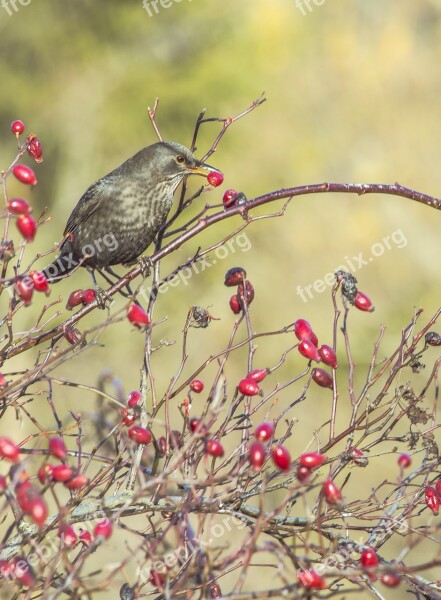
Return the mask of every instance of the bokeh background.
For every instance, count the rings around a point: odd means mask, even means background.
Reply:
[[[269,101],[230,128],[210,162],[225,172],[225,185],[205,195],[200,202],[220,202],[224,190],[233,186],[251,197],[284,187],[328,181],[344,182],[399,183],[436,196],[441,195],[441,172],[439,164],[441,69],[441,6],[434,0],[378,0],[304,1],[288,0],[171,0],[168,8],[135,2],[59,2],[42,0],[0,6],[0,164],[6,169],[14,155],[15,142],[8,125],[18,117],[42,139],[45,161],[36,168],[40,184],[31,192],[10,180],[9,195],[28,195],[37,215],[47,207],[51,219],[24,254],[28,260],[60,240],[68,214],[89,184],[156,139],[147,117],[147,106],[160,99],[157,121],[164,138],[190,145],[196,116],[205,107],[208,116],[227,117],[241,112],[264,92]],[[221,319],[211,325],[212,335],[193,331],[186,373],[226,345],[234,318],[228,306],[229,290],[223,286],[223,276],[229,267],[244,266],[254,286],[253,328],[256,332],[280,328],[302,316],[310,321],[322,341],[331,342],[333,313],[329,288],[305,302],[296,291],[299,285],[305,288],[361,252],[368,263],[354,273],[377,307],[373,314],[354,313],[351,322],[354,361],[358,364],[361,380],[381,324],[387,325],[381,356],[396,347],[402,328],[408,324],[416,308],[424,307],[424,319],[436,311],[441,296],[439,214],[432,209],[400,197],[326,194],[295,198],[282,218],[262,220],[246,229],[250,249],[237,251],[160,297],[154,318],[168,318],[157,330],[156,340],[178,340],[155,355],[153,363],[159,392],[164,390],[180,361],[180,334],[189,306],[199,303]],[[127,392],[138,387],[144,340],[124,322],[105,331],[97,345],[57,369],[57,378],[94,385],[105,370],[113,374]],[[328,396],[319,389],[316,407],[301,405],[301,427],[292,443],[293,452],[299,453],[329,410]],[[241,222],[237,217],[209,230],[164,261],[165,273],[203,246],[220,240]],[[262,338],[256,351],[255,366],[274,365],[293,338]],[[90,410],[94,400],[90,393],[59,387],[55,398],[81,413]],[[74,279],[58,284],[51,294],[65,298],[70,290],[90,285],[87,273],[77,273]],[[201,132],[197,154],[204,155],[219,130],[219,124],[209,124]],[[303,369],[304,361],[295,354],[277,373],[281,382]],[[239,353],[229,372],[232,388],[245,369],[244,355]],[[7,413],[0,427],[29,431],[31,426]],[[23,329],[33,324],[43,297],[23,313]],[[31,352],[12,363],[11,370],[30,368],[37,354]],[[87,322],[89,326],[102,315],[92,315]]]

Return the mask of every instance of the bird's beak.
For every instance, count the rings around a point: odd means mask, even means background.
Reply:
[[[186,167],[186,171],[190,174],[200,175],[206,177],[207,177],[210,172],[221,173],[219,170],[205,163],[200,162],[196,166],[192,167],[193,166],[188,166]]]

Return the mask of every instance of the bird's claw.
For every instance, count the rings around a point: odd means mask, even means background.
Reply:
[[[138,259],[138,263],[140,267],[142,276],[145,278],[149,277],[151,275],[151,271],[153,267],[153,264],[150,258],[151,257],[142,256]]]
[[[112,297],[104,290],[96,285],[95,289],[97,308],[104,310],[107,306],[107,305],[111,306],[110,305],[113,301]]]

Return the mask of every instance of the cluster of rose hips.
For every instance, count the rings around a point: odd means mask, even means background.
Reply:
[[[245,307],[251,304],[254,298],[254,289],[250,281],[246,280],[246,271],[240,267],[233,267],[226,272],[224,284],[228,287],[232,287],[237,286],[237,293],[230,297],[229,304],[231,309],[234,314],[238,314],[245,309]]]
[[[31,216],[32,209],[26,200],[19,198],[13,198],[7,202],[7,209],[12,214],[17,215],[16,225],[19,231],[26,241],[31,242],[35,237],[37,226],[35,219]],[[21,183],[33,186],[37,184],[37,178],[34,171],[26,165],[17,163],[13,166],[12,173]],[[42,146],[38,138],[34,134],[30,134],[26,137],[25,146],[27,151],[32,158],[38,163],[42,163]],[[16,120],[11,123],[11,131],[18,138],[24,131],[25,127],[22,121]]]
[[[305,319],[298,319],[294,324],[294,333],[299,341],[298,348],[300,354],[312,361],[321,362],[335,370],[338,366],[336,355],[334,349],[325,344],[319,346],[318,339],[311,326]],[[331,375],[325,370],[321,368],[314,368],[311,375],[313,380],[322,387],[333,389],[333,380]]]
[[[139,391],[133,391],[128,394],[127,407],[123,408],[121,412],[122,422],[125,426],[129,427],[128,432],[128,437],[137,444],[143,445],[147,445],[151,443],[153,439],[153,436],[150,430],[139,425],[134,424],[139,418],[141,414],[141,406],[142,396]]]

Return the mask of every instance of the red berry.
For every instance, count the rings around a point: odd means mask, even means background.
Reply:
[[[229,304],[231,309],[234,314],[238,314],[240,313],[242,309],[237,295],[232,295],[229,301]]]
[[[93,288],[89,288],[83,291],[82,301],[85,306],[93,302],[96,298],[96,292]]]
[[[401,453],[399,457],[397,462],[400,467],[404,469],[404,468],[408,468],[411,465],[412,461],[411,456],[407,453]]]
[[[236,200],[238,196],[238,192],[234,189],[230,189],[226,191],[225,192],[223,196],[223,203],[225,208],[230,208],[230,207],[235,205],[236,204]]]
[[[359,310],[369,312],[373,312],[375,309],[370,299],[363,293],[359,291],[358,291],[355,298],[354,303],[354,304]]]
[[[218,171],[213,171],[208,174],[207,179],[210,184],[214,187],[218,187],[219,186],[223,183],[224,177],[222,173]]]
[[[254,470],[259,470],[263,465],[265,461],[266,456],[266,452],[265,447],[260,441],[255,441],[257,442],[252,443],[249,449],[249,461]]]
[[[217,584],[211,584],[209,589],[210,593],[210,598],[213,599],[220,599],[222,596],[222,592],[220,586]]]
[[[165,575],[153,569],[150,570],[149,578],[149,582],[154,586],[158,588],[162,588],[164,585],[166,580]]]
[[[26,165],[22,164],[17,164],[13,167],[12,171],[15,177],[22,183],[34,186],[38,183],[37,178],[34,172],[31,168]]]
[[[304,319],[298,319],[294,324],[294,332],[296,336],[300,340],[310,340],[316,347],[318,344],[318,340],[309,323],[309,322]]]
[[[150,324],[151,320],[149,314],[140,306],[136,304],[131,304],[128,310],[127,316],[129,321],[133,324],[139,329],[140,329]]]
[[[32,281],[35,290],[40,292],[44,292],[46,295],[50,295],[50,290],[47,279],[44,273],[40,271],[31,271],[29,276]]]
[[[296,472],[297,478],[299,481],[303,481],[307,480],[310,476],[312,471],[308,468],[303,466],[298,466]]]
[[[437,493],[437,491],[434,487],[428,486],[425,490],[425,501],[427,505],[436,517],[439,514],[440,498]]]
[[[1,475],[0,476],[0,494],[2,494],[7,488],[7,484],[5,476]]]
[[[133,425],[128,431],[129,438],[138,444],[148,445],[152,441],[153,437],[149,430],[141,426]]]
[[[16,214],[27,214],[33,211],[27,201],[21,198],[11,198],[7,203],[7,208],[11,213]]]
[[[318,384],[319,386],[328,388],[333,389],[333,383],[332,376],[326,371],[320,368],[314,368],[311,375],[314,382]]]
[[[17,137],[24,132],[25,126],[22,120],[14,120],[11,124],[11,130]]]
[[[385,586],[390,587],[396,587],[400,584],[401,580],[401,578],[399,574],[390,572],[385,572],[381,577],[381,581]]]
[[[342,500],[342,495],[341,491],[330,478],[324,482],[322,489],[323,493],[328,504],[333,505],[340,505]]]
[[[140,392],[138,391],[133,391],[129,393],[128,398],[127,404],[129,408],[133,408],[139,405],[140,401],[142,400],[142,396]]]
[[[436,482],[435,487],[436,491],[438,495],[440,498],[441,500],[441,479],[440,479]]]
[[[52,479],[57,482],[65,482],[71,479],[73,474],[72,468],[66,464],[57,465],[53,466],[52,471]]]
[[[324,364],[330,366],[334,369],[336,369],[338,365],[336,355],[334,351],[330,346],[326,345],[322,345],[318,348],[318,352]]]
[[[262,442],[267,442],[274,434],[275,428],[273,422],[269,421],[266,421],[258,425],[254,433],[254,437]]]
[[[256,383],[260,383],[269,373],[270,372],[266,369],[256,369],[247,374],[246,379],[250,379]]]
[[[318,467],[322,465],[326,460],[326,456],[317,452],[313,452],[309,453],[305,453],[300,456],[299,461],[300,465],[309,469],[313,469]]]
[[[313,342],[307,339],[302,339],[298,345],[298,350],[302,355],[310,360],[313,360],[317,362],[320,361],[320,356],[317,348]]]
[[[360,559],[361,565],[365,568],[370,568],[375,567],[379,564],[379,560],[377,555],[374,549],[370,548],[369,548],[362,551]]]
[[[52,481],[53,469],[54,465],[53,465],[49,463],[46,463],[40,467],[38,471],[38,478],[41,483],[44,484],[49,482]]]
[[[0,457],[13,462],[18,462],[20,453],[19,449],[11,439],[5,436],[0,436]]]
[[[228,287],[233,287],[238,285],[242,283],[246,278],[246,271],[241,267],[233,267],[226,272],[225,278],[224,285]]]
[[[19,298],[23,301],[26,306],[30,305],[33,293],[33,289],[34,287],[32,282],[29,277],[25,276],[26,277],[18,277],[14,284],[14,288]]]
[[[246,305],[250,305],[254,298],[255,294],[254,289],[250,281],[246,280],[238,285],[237,292],[237,296],[241,307],[244,307],[246,302]]]
[[[207,454],[214,457],[222,457],[224,454],[224,449],[222,445],[219,440],[215,439],[211,439],[206,442],[205,449],[206,454]]]
[[[298,571],[297,575],[299,584],[303,587],[307,589],[326,589],[327,585],[324,579],[317,573],[313,569],[309,569],[304,571]]]
[[[73,476],[73,477],[66,482],[64,483],[65,487],[69,489],[70,490],[76,490],[80,489],[84,487],[88,484],[89,480],[84,474],[78,473],[74,475]]]
[[[162,436],[156,439],[156,445],[157,455],[162,458],[166,456],[167,451],[167,447],[166,438]]]
[[[78,289],[70,293],[66,306],[67,309],[69,310],[81,304],[83,304],[84,298],[84,293],[82,289]]]
[[[194,417],[189,420],[189,428],[192,433],[198,432],[199,434],[204,435],[206,434],[208,430],[206,425],[202,423],[202,419],[201,419],[197,417]]]
[[[121,413],[122,421],[125,426],[131,426],[135,423],[137,419],[137,415],[135,415],[133,411],[129,412],[127,408],[122,408]]]
[[[73,345],[77,343],[81,340],[81,334],[79,330],[73,326],[69,324],[65,324],[63,328],[63,333],[65,338],[68,342],[69,344]]]
[[[250,379],[245,378],[240,381],[238,385],[239,392],[244,395],[249,396],[254,396],[258,394],[260,390],[258,384],[254,381]]]
[[[35,162],[40,163],[44,160],[42,156],[43,152],[42,146],[40,141],[35,134],[29,134],[26,138],[26,142],[27,150],[30,156],[34,158]]]
[[[281,445],[276,445],[272,450],[272,459],[274,463],[280,470],[285,471],[289,470],[291,462],[291,457],[289,451],[285,447]]]
[[[25,240],[31,243],[34,239],[36,234],[37,229],[37,225],[35,219],[31,215],[25,214],[21,214],[17,219],[16,224],[19,231]]]
[[[80,528],[80,532],[79,539],[80,540],[87,545],[91,544],[93,540],[92,537],[91,533],[87,530],[83,529]]]
[[[57,436],[58,437],[53,437],[49,439],[49,450],[52,455],[53,456],[61,460],[65,459],[67,456],[67,449],[64,442],[62,438]]]
[[[195,379],[190,382],[190,389],[195,393],[200,393],[202,392],[204,388],[204,384],[201,380],[197,379]]]
[[[58,529],[58,536],[62,542],[62,546],[69,547],[67,548],[73,547],[76,543],[78,538],[76,533],[72,525],[68,524],[61,524]]]
[[[5,377],[1,372],[0,375],[0,389],[4,388],[7,384],[7,381]]]
[[[94,529],[93,534],[95,538],[101,537],[105,539],[107,539],[111,536],[113,529],[112,523],[107,519],[104,519],[104,520],[97,523]]]
[[[364,467],[366,467],[368,463],[368,459],[362,451],[356,448],[349,448],[347,452],[348,458],[349,458],[358,465]]]
[[[45,501],[37,489],[28,481],[24,481],[17,487],[16,494],[17,501],[23,512],[29,515],[37,526],[40,527],[45,523],[48,515],[48,509]]]
[[[34,585],[36,581],[35,576],[31,567],[25,558],[20,556],[14,556],[8,563],[6,572],[9,574],[9,580],[15,579],[22,585],[26,587],[30,587]],[[6,573],[2,566],[2,574]]]

